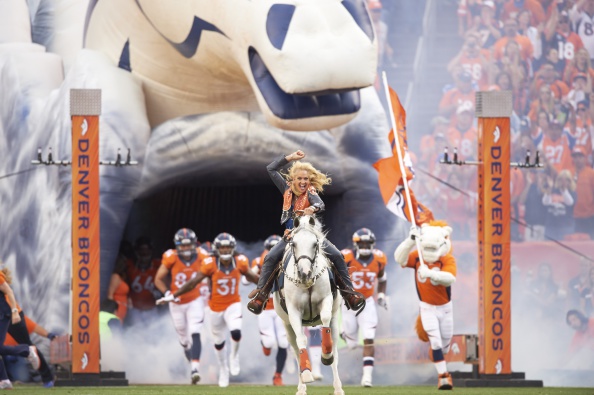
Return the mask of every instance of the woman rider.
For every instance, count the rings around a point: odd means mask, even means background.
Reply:
[[[330,184],[331,179],[313,167],[309,162],[296,162],[290,167],[287,175],[282,174],[279,170],[289,163],[303,159],[305,155],[304,151],[299,150],[289,155],[277,157],[272,163],[267,166],[267,171],[275,184],[283,194],[283,210],[280,223],[286,226],[285,235],[293,228],[293,216],[299,211],[306,215],[311,215],[324,211],[325,205],[317,193],[323,191],[324,186]],[[270,278],[277,264],[281,261],[287,241],[285,236],[269,251],[264,260],[257,288],[250,293],[249,297],[253,298],[248,304],[248,309],[255,314],[260,314],[269,296],[273,282]],[[323,249],[337,271],[336,282],[347,307],[354,310],[360,310],[365,305],[365,299],[363,295],[354,291],[346,264],[340,252],[333,244],[326,240]]]

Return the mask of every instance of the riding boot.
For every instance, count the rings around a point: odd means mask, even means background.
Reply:
[[[272,289],[274,282],[271,276],[275,270],[275,266],[281,261],[285,248],[286,244],[285,240],[281,240],[269,251],[264,260],[257,286],[248,296],[248,297],[252,299],[247,306],[250,311],[256,315],[260,314],[265,307],[269,297],[270,292]]]
[[[336,283],[348,309],[356,311],[362,310],[365,306],[365,297],[360,292],[354,291],[352,283],[345,260],[341,253],[333,244],[328,241],[327,240],[324,249],[328,258],[333,264],[334,268]]]

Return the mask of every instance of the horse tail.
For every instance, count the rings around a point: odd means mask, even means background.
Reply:
[[[420,340],[424,342],[429,342],[428,334],[427,333],[424,329],[422,323],[420,315],[418,315],[416,321],[415,327],[417,335]]]

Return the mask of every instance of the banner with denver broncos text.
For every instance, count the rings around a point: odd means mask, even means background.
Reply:
[[[72,373],[100,373],[99,305],[100,283],[100,251],[99,247],[100,237],[99,217],[100,213],[99,174],[99,116],[72,116],[72,257]]]
[[[479,194],[478,222],[479,266],[479,370],[481,374],[511,374],[511,326],[510,225],[510,120],[507,116],[501,118],[479,118],[478,130],[479,152]]]

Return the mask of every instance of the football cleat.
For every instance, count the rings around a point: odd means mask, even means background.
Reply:
[[[0,381],[0,389],[12,390],[13,388],[13,386],[10,380],[7,379],[5,380]]]
[[[221,367],[219,373],[219,379],[218,383],[219,387],[228,387],[229,385],[229,371],[228,367]]]
[[[453,383],[451,375],[447,372],[438,376],[438,389],[441,390],[452,390],[453,388]]]
[[[199,372],[196,370],[192,370],[191,375],[191,382],[192,384],[196,384],[199,382],[201,377],[200,376]]]
[[[361,386],[370,388],[370,387],[374,386],[372,384],[372,378],[370,374],[366,374],[364,373],[362,377],[361,384]]]
[[[239,356],[237,353],[235,356],[233,355],[230,356],[229,365],[230,375],[235,376],[239,375],[240,371],[240,363]]]
[[[281,373],[276,372],[273,378],[273,386],[282,386],[284,385],[282,380],[282,376]]]
[[[29,354],[27,358],[28,362],[30,363],[34,370],[38,370],[40,366],[40,361],[37,350],[35,346],[29,346]]]

